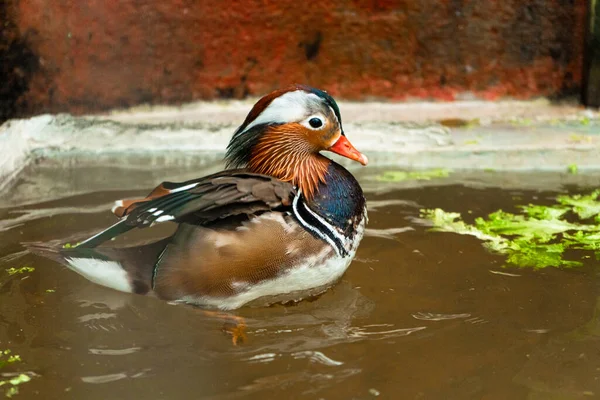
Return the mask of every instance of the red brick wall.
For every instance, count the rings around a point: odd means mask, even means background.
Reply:
[[[50,111],[87,112],[142,103],[176,103],[199,99],[225,98],[259,94],[293,82],[305,83],[322,88],[341,98],[352,99],[386,98],[395,100],[420,99],[452,100],[471,93],[480,98],[553,96],[580,89],[585,26],[586,0],[363,0],[331,1],[261,0],[232,1],[220,0],[60,0],[3,0],[0,13],[6,19],[0,41],[0,56],[7,60],[0,73],[9,86],[4,89],[4,106],[12,102],[14,116]]]

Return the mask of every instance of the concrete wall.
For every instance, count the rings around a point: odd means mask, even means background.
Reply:
[[[215,0],[60,0],[1,0],[0,5],[0,119],[49,112],[83,113],[144,103],[179,103],[197,99],[236,98],[260,94],[293,82],[307,83],[324,89],[339,97],[349,99],[385,98],[394,100],[423,99],[450,100],[473,97],[483,98],[553,96],[579,92],[581,85],[586,12],[586,0],[357,0],[335,1],[258,0],[235,1]]]

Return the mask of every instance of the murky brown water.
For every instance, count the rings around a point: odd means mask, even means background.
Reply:
[[[293,305],[238,310],[234,315],[247,319],[249,340],[236,348],[222,331],[223,321],[189,306],[167,304],[159,300],[120,293],[94,285],[64,267],[24,252],[19,241],[65,238],[80,232],[98,230],[115,220],[105,208],[113,199],[142,194],[148,190],[117,190],[73,195],[61,200],[39,201],[0,210],[0,346],[19,354],[24,361],[0,372],[29,371],[37,376],[22,387],[18,398],[131,399],[263,399],[267,398],[346,399],[392,398],[396,399],[572,399],[600,396],[600,312],[598,264],[575,270],[548,269],[540,271],[503,269],[503,257],[488,254],[477,239],[446,233],[429,233],[417,221],[420,207],[439,207],[475,216],[501,209],[509,210],[516,202],[542,201],[556,193],[522,190],[480,189],[457,185],[418,187],[378,191],[377,184],[365,182],[370,210],[369,229],[355,260],[341,282],[319,298]],[[28,264],[36,268],[32,273],[10,276],[3,270]],[[55,178],[64,184],[68,175]],[[32,176],[20,184],[31,184]]]

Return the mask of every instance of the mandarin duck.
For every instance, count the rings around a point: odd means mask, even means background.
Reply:
[[[326,150],[366,165],[367,157],[354,148],[344,134],[339,108],[333,98],[324,91],[300,85],[268,93],[256,103],[230,141],[225,156],[227,169],[219,173],[180,183],[164,182],[143,198],[117,201],[112,211],[120,220],[115,224],[71,248],[32,243],[28,246],[33,252],[57,261],[95,283],[121,291],[155,296],[169,301],[189,303],[209,308],[232,310],[250,303],[271,304],[277,302],[298,301],[305,297],[319,294],[334,284],[347,269],[355,254],[363,235],[367,219],[366,202],[360,185],[348,170],[319,153]],[[179,225],[173,235],[153,243],[121,248],[99,245],[135,228],[146,228],[168,221]]]

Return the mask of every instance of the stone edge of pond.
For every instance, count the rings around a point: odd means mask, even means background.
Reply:
[[[466,122],[458,127],[449,127],[437,122],[408,122],[402,120],[405,111],[411,109],[411,105],[400,106],[377,103],[360,105],[367,115],[376,115],[383,108],[393,117],[394,112],[402,114],[395,119],[387,120],[363,121],[350,112],[344,123],[345,130],[355,146],[368,155],[375,165],[402,168],[437,168],[483,170],[487,169],[535,171],[552,170],[562,171],[575,164],[580,171],[600,170],[600,113],[569,106],[553,108],[545,103],[517,102],[507,106],[501,102],[495,106],[503,117],[507,111],[524,104],[533,105],[529,111],[535,118],[516,118],[508,122],[481,121],[477,119],[475,123]],[[38,159],[73,153],[89,155],[91,162],[95,155],[113,153],[223,152],[239,119],[236,114],[243,108],[247,110],[246,101],[237,103],[213,104],[198,118],[182,118],[199,107],[166,108],[162,111],[121,112],[103,116],[43,115],[27,119],[6,121],[0,128],[0,189],[6,188],[25,167]],[[466,108],[456,103],[451,110],[473,116],[473,104]],[[489,115],[495,103],[486,103],[482,115]],[[159,113],[163,120],[150,118],[153,112]],[[219,115],[220,109],[223,118],[212,118],[210,114]],[[418,106],[434,109],[425,103]],[[551,115],[561,117],[550,120]],[[564,126],[555,122],[565,121]],[[445,103],[439,107],[450,107]]]

